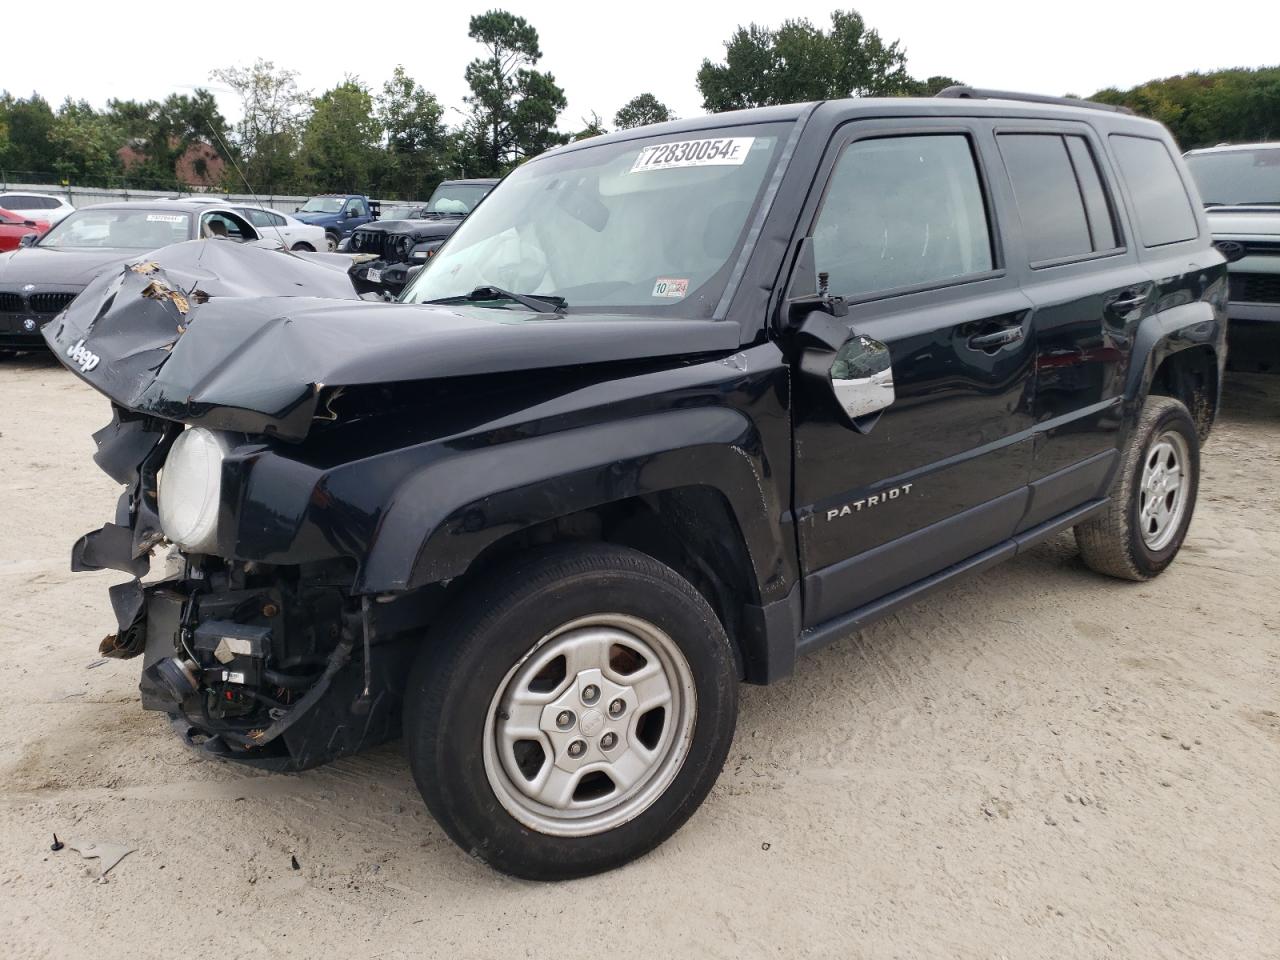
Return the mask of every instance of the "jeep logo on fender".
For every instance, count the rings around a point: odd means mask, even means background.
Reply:
[[[94,369],[100,362],[100,357],[86,348],[84,339],[82,338],[66,350],[68,358],[79,367],[82,373],[87,373]]]
[[[874,507],[908,494],[914,483],[905,483],[900,486],[889,489],[868,497],[864,499],[829,509],[826,513],[826,518],[828,522],[868,508]]]

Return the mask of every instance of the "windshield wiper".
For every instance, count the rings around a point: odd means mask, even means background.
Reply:
[[[537,312],[548,312],[549,306],[553,312],[563,312],[567,307],[567,301],[563,297],[548,295],[529,295],[514,293],[492,285],[483,285],[475,288],[468,294],[435,299],[423,302],[430,304],[443,304],[461,302],[473,302],[497,300],[511,300]]]

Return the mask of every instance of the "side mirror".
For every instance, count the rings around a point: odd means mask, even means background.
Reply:
[[[296,213],[301,212],[301,207],[297,207],[296,205],[294,213],[295,212]]]
[[[1228,263],[1234,263],[1244,258],[1247,254],[1247,250],[1244,244],[1236,241],[1226,240],[1221,240],[1213,242],[1213,246],[1221,253]]]
[[[844,414],[857,426],[856,420],[881,412],[894,402],[895,394],[891,360],[889,350],[885,344],[867,337],[855,334],[837,353],[829,373],[836,399]]]
[[[807,237],[801,245],[784,304],[783,331],[784,351],[797,366],[806,389],[821,403],[825,396],[841,421],[861,433],[869,432],[878,421],[880,413],[894,402],[896,398],[889,347],[879,341],[851,331],[848,317],[849,309],[843,299],[829,295],[826,275],[815,270],[811,240]]]
[[[38,235],[34,233],[29,233],[22,236],[19,241],[19,247],[29,247],[33,245],[38,238]]]

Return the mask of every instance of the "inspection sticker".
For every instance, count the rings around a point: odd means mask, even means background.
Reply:
[[[733,137],[665,143],[646,147],[641,150],[631,169],[632,173],[653,170],[712,165],[743,165],[755,137]]]
[[[687,293],[689,279],[677,278],[658,278],[653,289],[651,296],[669,298],[683,298]]]
[[[145,219],[150,222],[184,223],[186,219],[185,215],[167,214],[148,214]]]

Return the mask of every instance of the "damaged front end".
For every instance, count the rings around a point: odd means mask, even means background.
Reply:
[[[205,307],[291,292],[349,299],[355,297],[343,272],[271,251],[235,253],[235,270],[222,270],[220,244],[198,242],[161,251],[166,266],[147,260],[98,279],[45,333],[64,363],[113,399],[113,420],[95,435],[97,465],[124,487],[112,522],[80,538],[72,550],[72,570],[120,570],[132,578],[109,589],[118,630],[101,641],[100,654],[115,658],[144,657],[140,687],[143,708],[166,712],[187,742],[212,755],[279,770],[301,770],[397,735],[400,691],[409,660],[409,634],[423,623],[423,596],[377,598],[352,592],[357,563],[335,551],[316,560],[274,563],[236,558],[221,540],[226,521],[223,495],[243,485],[269,434],[297,432],[314,411],[314,390],[310,385],[296,397],[281,397],[260,381],[240,384],[246,399],[227,407],[205,402],[171,369],[191,364],[189,336],[215,313]],[[208,362],[202,387],[217,391],[217,361],[200,348]],[[255,280],[246,265],[266,268]],[[169,567],[155,579],[153,563]]]

